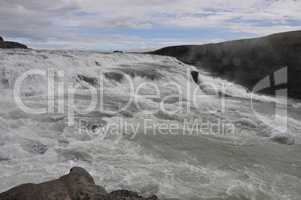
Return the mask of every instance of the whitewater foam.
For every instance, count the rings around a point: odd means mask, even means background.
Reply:
[[[295,145],[279,145],[272,140],[277,133],[272,129],[276,125],[271,114],[265,115],[265,123],[258,119],[251,108],[250,94],[245,88],[218,78],[211,77],[205,72],[180,62],[174,58],[142,54],[107,54],[95,52],[67,51],[0,50],[0,57],[0,181],[0,190],[3,191],[13,186],[26,182],[41,182],[61,175],[75,165],[83,166],[91,172],[98,184],[103,185],[109,190],[115,190],[119,188],[128,189],[144,193],[150,192],[158,194],[162,198],[197,199],[232,199],[236,198],[257,199],[300,199],[301,183],[297,181],[300,174],[301,151],[298,147],[300,143],[300,114],[298,110],[289,110],[288,130],[285,134],[293,137]],[[30,70],[63,71],[63,76],[56,76],[55,85],[64,82],[63,88],[55,88],[55,100],[54,113],[30,114],[22,111],[15,102],[13,90],[17,79],[24,73]],[[22,100],[26,106],[37,108],[47,108],[49,104],[47,79],[35,75],[26,77],[21,88]],[[68,126],[68,113],[70,106],[68,86],[80,84],[74,95],[74,105],[80,108],[86,108],[91,102],[90,86],[96,87],[103,95],[103,110],[94,110],[88,113],[74,113],[74,125]],[[257,105],[277,103],[278,99],[260,95],[253,95]],[[201,122],[192,134],[181,134],[186,125],[193,127],[195,118]],[[226,125],[234,125],[236,134],[230,134],[229,126],[221,135],[216,129]],[[196,84],[190,75],[190,71],[199,71],[200,85]],[[159,130],[155,132],[146,126],[145,119],[149,120]],[[167,125],[176,127],[170,132],[160,130]],[[209,85],[215,89],[215,94],[208,95]],[[136,89],[143,84],[138,93],[130,93],[132,87]],[[60,108],[57,102],[64,102],[62,112],[56,113]],[[293,183],[296,187],[287,189],[287,184]],[[133,129],[124,129],[125,125],[132,125]],[[133,99],[134,103],[127,104],[129,99]],[[226,100],[222,101],[222,96],[226,96]],[[160,94],[155,93],[158,87]],[[208,134],[212,129],[214,134]],[[125,109],[119,109],[128,105]]]

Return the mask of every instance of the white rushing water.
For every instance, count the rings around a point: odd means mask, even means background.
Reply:
[[[301,111],[300,102],[288,100],[287,117],[274,114],[275,109],[284,107],[283,99],[257,95],[252,96],[243,87],[212,77],[205,72],[184,64],[173,58],[140,54],[109,54],[93,52],[64,51],[6,50],[0,50],[0,191],[4,191],[16,185],[28,182],[40,183],[67,173],[72,166],[80,166],[86,168],[95,177],[97,184],[105,186],[108,191],[119,189],[129,189],[146,195],[155,193],[162,199],[174,198],[179,199],[259,199],[299,200],[301,196],[301,119]],[[45,108],[45,112],[39,114],[26,112],[24,106],[35,110]],[[190,71],[199,71],[199,85],[195,84]],[[90,112],[80,113],[75,110],[87,110],[88,105],[92,106]],[[96,91],[96,101],[93,101],[92,91]],[[20,87],[19,94],[16,88]]]

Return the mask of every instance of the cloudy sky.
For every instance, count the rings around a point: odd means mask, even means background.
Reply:
[[[63,49],[123,50],[150,49],[171,45],[184,44],[197,44],[266,35],[272,33],[301,29],[301,0],[0,0],[0,34],[7,39],[23,42],[34,48]]]

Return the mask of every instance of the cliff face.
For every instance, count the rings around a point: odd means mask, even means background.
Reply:
[[[0,49],[9,49],[16,48],[27,49],[27,46],[23,44],[15,42],[9,41],[4,41],[4,40],[0,35]]]
[[[234,82],[242,85],[252,90],[257,83],[264,78],[271,75],[276,71],[284,67],[288,66],[288,92],[290,97],[301,99],[301,31],[294,31],[292,32],[281,33],[259,38],[233,41],[214,44],[199,45],[181,46],[167,47],[150,53],[153,54],[171,56],[175,57],[183,62],[193,65],[206,70],[217,76]],[[275,89],[268,88],[260,92],[272,95]]]

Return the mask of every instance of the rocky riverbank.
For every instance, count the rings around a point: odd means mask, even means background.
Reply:
[[[13,188],[5,192],[0,194],[0,200],[156,200],[158,199],[155,195],[150,197],[144,197],[140,196],[135,192],[124,190],[119,190],[108,193],[103,187],[96,185],[93,178],[85,169],[79,167],[75,167],[70,170],[69,174],[63,176],[57,179],[47,182],[38,184],[34,184],[30,183],[21,185]]]

